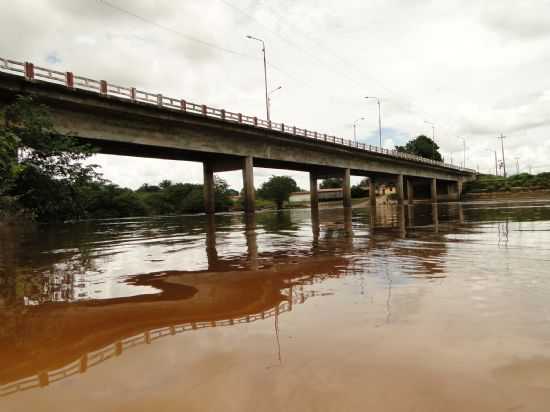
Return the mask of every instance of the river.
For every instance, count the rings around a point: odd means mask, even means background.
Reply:
[[[290,210],[252,215],[230,214],[125,219],[51,225],[24,225],[0,227],[0,411],[24,411],[534,411],[550,411],[550,201],[516,201],[380,207],[374,215],[367,209]]]

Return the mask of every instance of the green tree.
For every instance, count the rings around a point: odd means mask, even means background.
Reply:
[[[403,146],[397,146],[395,147],[397,151],[412,154],[426,158],[438,161],[443,161],[441,154],[439,152],[439,146],[431,139],[424,135],[420,135],[413,139],[408,142]]]
[[[61,220],[81,217],[84,213],[79,197],[79,187],[99,178],[95,165],[85,165],[81,163],[93,153],[92,147],[81,143],[76,139],[57,132],[53,126],[49,112],[45,106],[37,103],[29,96],[18,96],[13,104],[8,106],[2,115],[4,121],[0,128],[0,138],[2,142],[0,152],[0,173],[7,177],[7,183],[2,183],[3,194],[14,196],[23,208],[30,211],[40,220]]]
[[[343,188],[343,179],[341,178],[329,178],[321,181],[320,186],[321,189]]]
[[[271,200],[275,202],[278,209],[282,209],[284,201],[288,201],[289,195],[293,192],[299,191],[296,181],[290,177],[286,176],[273,176],[266,182],[265,182],[257,192],[259,197],[267,200]]]

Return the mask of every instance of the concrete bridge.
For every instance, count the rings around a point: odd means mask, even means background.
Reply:
[[[135,88],[115,85],[104,80],[97,80],[21,62],[0,58],[0,109],[11,102],[19,94],[29,94],[49,107],[57,130],[92,144],[104,153],[111,154],[203,162],[205,211],[214,213],[214,173],[235,170],[243,170],[244,207],[247,212],[254,211],[255,195],[253,183],[253,167],[284,169],[309,172],[312,209],[318,207],[317,180],[330,177],[342,177],[344,184],[343,202],[346,207],[351,206],[350,175],[369,177],[371,194],[377,183],[395,183],[399,203],[414,201],[415,186],[428,185],[432,202],[437,202],[439,192],[443,191],[448,199],[460,199],[462,183],[475,178],[475,171],[412,155],[369,145],[282,123],[277,123],[245,115],[139,90]],[[375,197],[371,195],[371,206],[375,207]]]

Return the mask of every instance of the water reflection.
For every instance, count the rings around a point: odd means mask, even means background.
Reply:
[[[227,215],[110,221],[49,228],[40,227],[2,228],[0,293],[2,306],[0,344],[0,396],[31,388],[47,386],[70,376],[84,373],[107,360],[121,356],[135,346],[152,344],[158,339],[208,328],[227,327],[273,319],[279,364],[283,362],[279,332],[279,317],[316,298],[334,295],[334,290],[323,285],[331,280],[359,276],[359,296],[365,297],[375,293],[377,288],[385,291],[384,315],[377,324],[394,322],[393,294],[395,290],[417,279],[432,281],[448,275],[448,254],[453,242],[467,242],[489,222],[497,221],[497,243],[508,242],[510,210],[465,207],[461,204],[380,207],[375,214],[366,209],[319,209],[312,211],[288,211],[250,215]],[[518,209],[513,212],[515,220],[550,219],[548,208]]]

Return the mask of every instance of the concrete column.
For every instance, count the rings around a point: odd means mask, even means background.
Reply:
[[[371,208],[375,209],[376,207],[376,192],[375,181],[373,177],[370,177],[369,180],[369,200]]]
[[[343,206],[346,207],[350,207],[352,206],[351,197],[351,192],[350,173],[350,169],[348,168],[344,170],[343,187]]]
[[[431,189],[430,191],[431,195],[431,199],[432,203],[436,203],[437,201],[437,180],[436,178],[432,178],[431,181]]]
[[[209,161],[203,162],[203,182],[204,204],[205,213],[210,214],[215,213],[215,193],[214,174],[213,170],[212,165]]]
[[[411,179],[409,178],[406,179],[407,183],[407,199],[409,204],[413,204],[414,200],[414,187]]]
[[[402,174],[401,174],[397,176],[396,189],[399,204],[403,204],[404,202],[404,188],[403,186],[404,178]]]
[[[317,209],[319,208],[318,192],[317,177],[314,172],[310,172],[309,174],[310,180],[310,198],[311,208],[312,210]]]
[[[457,200],[460,200],[462,195],[463,187],[463,182],[462,178],[459,178],[458,182],[457,180]]]
[[[253,173],[253,158],[250,156],[243,158],[243,181],[244,209],[245,213],[254,213],[255,207],[255,195]]]

